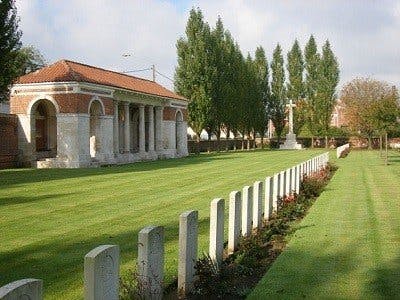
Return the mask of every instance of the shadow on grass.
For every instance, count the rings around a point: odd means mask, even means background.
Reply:
[[[13,205],[30,203],[33,202],[37,203],[41,201],[63,197],[72,195],[75,193],[61,193],[59,194],[53,194],[37,196],[28,196],[30,197],[24,196],[16,196],[4,197],[0,197],[0,207],[5,206]]]
[[[365,294],[369,295],[373,294],[380,298],[385,299],[400,299],[400,291],[399,287],[400,279],[400,256],[391,261],[391,262],[374,269],[370,272],[370,280],[365,287]]]
[[[122,232],[116,235],[111,235],[107,233],[100,233],[94,230],[92,238],[78,239],[69,238],[67,235],[52,240],[42,241],[12,251],[4,252],[0,252],[0,286],[19,279],[26,278],[36,278],[44,280],[45,296],[47,291],[53,296],[58,292],[58,297],[64,293],[68,293],[78,285],[83,294],[83,266],[84,256],[91,250],[99,245],[112,244],[119,245],[121,253],[121,263],[130,261],[131,268],[135,266],[133,260],[136,260],[138,244],[137,240],[140,229]],[[164,245],[174,243],[178,246],[179,233],[178,226],[178,215],[175,220],[177,221],[158,225],[164,226]],[[199,219],[199,235],[207,234],[209,223],[209,218]],[[178,257],[166,257],[165,261],[176,261]]]
[[[217,154],[207,154],[195,155],[183,158],[143,162],[139,162],[132,164],[94,168],[72,169],[14,169],[0,170],[0,188],[4,188],[15,185],[30,183],[43,182],[55,180],[101,175],[142,172],[173,168],[179,168],[184,166],[201,164],[213,161],[224,160],[231,160],[236,158],[230,153],[221,153]]]
[[[324,253],[323,249],[329,248],[329,245],[321,245],[320,250],[301,249],[294,246],[288,248],[281,254],[268,272],[258,284],[248,299],[293,299],[308,298],[317,299],[323,297],[336,297],[340,298],[347,295],[333,294],[326,294],[333,291],[323,289],[332,284],[337,284],[341,277],[348,276],[357,266],[359,262],[356,253],[357,245],[353,244],[347,246],[341,250],[333,253]]]

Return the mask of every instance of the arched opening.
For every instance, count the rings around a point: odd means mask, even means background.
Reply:
[[[183,116],[181,112],[182,111],[177,111],[176,116],[176,127],[175,125],[176,132],[175,137],[176,135],[176,149],[178,154],[181,154],[182,152],[183,144],[184,140],[182,135],[183,133]]]
[[[35,142],[34,150],[38,159],[43,158],[55,157],[57,154],[57,125],[56,108],[54,104],[50,101],[46,99],[42,99],[33,104],[31,112],[34,119],[32,131],[32,137],[34,137],[34,144]]]
[[[99,100],[95,100],[91,102],[89,110],[90,120],[90,127],[89,131],[90,141],[90,155],[92,158],[96,158],[101,151],[101,142],[100,138],[101,128],[101,120],[100,116],[103,115],[103,108],[101,103]]]

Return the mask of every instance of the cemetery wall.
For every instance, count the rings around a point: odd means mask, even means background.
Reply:
[[[16,115],[6,114],[0,114],[0,169],[12,167],[16,167],[18,162],[18,121]]]

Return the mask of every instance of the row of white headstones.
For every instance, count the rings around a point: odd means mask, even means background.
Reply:
[[[301,181],[308,176],[326,167],[329,160],[329,152],[322,154],[267,178],[263,181],[257,181],[251,186],[245,186],[242,191],[231,191],[229,199],[228,242],[227,250],[229,255],[237,249],[240,237],[252,235],[253,229],[261,228],[264,218],[267,222],[278,208],[278,198],[299,193]],[[101,245],[88,253],[84,258],[84,298],[88,300],[108,299],[113,300],[119,298],[119,263],[120,251],[118,245]],[[142,229],[138,235],[138,284],[143,297],[147,299],[161,299],[163,294],[164,262],[164,228],[160,226],[149,226]],[[192,289],[195,276],[195,265],[198,253],[198,211],[186,211],[180,215],[179,222],[178,292],[181,296],[187,293]],[[218,198],[211,201],[210,214],[210,233],[209,254],[217,268],[222,263],[224,247],[224,218],[225,204],[223,199]],[[33,300],[42,299],[42,280],[34,279],[21,279],[0,288],[0,299],[19,299],[23,296]]]
[[[337,158],[340,158],[343,152],[350,148],[350,144],[348,143],[346,144],[345,144],[341,146],[336,148],[336,154]]]

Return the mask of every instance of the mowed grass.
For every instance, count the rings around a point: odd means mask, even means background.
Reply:
[[[161,225],[165,227],[165,265],[166,283],[171,282],[177,273],[178,239],[178,230],[179,214],[187,210],[199,210],[199,254],[208,250],[209,204],[213,198],[220,197],[227,199],[229,192],[262,179],[269,175],[323,152],[307,150],[305,151],[256,151],[194,156],[182,159],[140,163],[124,166],[93,169],[51,170],[19,169],[0,171],[0,285],[16,280],[30,277],[44,279],[45,299],[78,299],[83,297],[83,259],[85,254],[95,247],[102,244],[118,244],[121,250],[121,275],[123,276],[135,267],[137,254],[137,235],[140,229],[148,225]],[[226,213],[229,206],[226,201]]]
[[[275,299],[309,298],[314,299],[400,299],[400,152],[392,152],[389,160],[390,166],[384,166],[384,160],[379,158],[378,152],[366,151],[353,151],[347,158],[337,161],[340,167],[325,191],[312,207],[308,215],[299,225],[287,248],[278,258],[252,293],[249,298],[254,299],[268,298]]]

